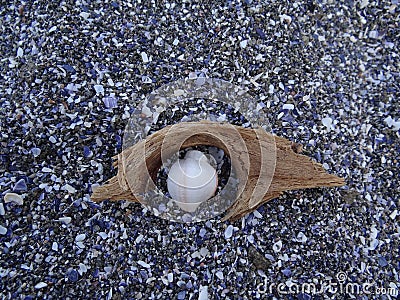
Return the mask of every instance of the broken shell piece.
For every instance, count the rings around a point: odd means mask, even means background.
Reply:
[[[23,198],[19,195],[15,193],[6,193],[4,197],[4,202],[7,203],[12,202],[17,204],[18,205],[22,205],[23,203]]]
[[[180,208],[188,212],[194,212],[200,204],[212,197],[217,189],[218,181],[216,170],[210,165],[205,155],[201,152],[196,150],[188,151],[184,159],[180,159],[173,164],[168,174],[167,187],[170,195]]]

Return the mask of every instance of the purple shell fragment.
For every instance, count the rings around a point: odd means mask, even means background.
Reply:
[[[76,73],[76,71],[72,66],[68,64],[64,64],[62,67],[69,73],[74,74]]]
[[[84,157],[86,158],[90,158],[93,154],[93,153],[88,146],[84,146],[83,149]]]
[[[24,179],[20,179],[15,185],[13,189],[14,192],[22,192],[27,190],[27,186],[25,181]]]

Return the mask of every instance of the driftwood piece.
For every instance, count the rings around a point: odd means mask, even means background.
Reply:
[[[154,188],[153,183],[162,164],[162,159],[170,156],[180,149],[198,145],[216,146],[222,149],[229,155],[239,181],[243,185],[236,200],[229,208],[223,220],[236,220],[250,212],[269,200],[279,197],[284,191],[307,188],[343,186],[345,179],[326,173],[322,165],[313,161],[308,157],[300,154],[302,150],[302,146],[286,139],[267,133],[263,128],[249,129],[223,123],[203,121],[182,123],[166,127],[149,136],[144,140],[126,149],[115,157],[114,166],[118,167],[118,174],[112,178],[105,185],[97,187],[90,198],[96,202],[108,199],[112,201],[125,200],[139,202],[135,196],[150,188]]]

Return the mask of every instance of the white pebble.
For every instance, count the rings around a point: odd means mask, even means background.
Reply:
[[[104,94],[104,89],[103,85],[94,85],[94,88],[97,94]]]
[[[260,211],[259,213],[256,209],[254,212],[253,210],[253,215],[257,218],[262,218],[262,215],[260,213]]]
[[[52,245],[52,250],[54,251],[58,251],[58,243],[57,242],[53,242]]]
[[[107,239],[108,235],[107,233],[103,232],[99,232],[98,235],[103,239]]]
[[[247,40],[244,40],[240,42],[240,47],[244,49],[245,48],[247,47]]]
[[[54,144],[55,143],[57,142],[55,138],[52,136],[50,136],[49,139],[50,142]]]
[[[79,15],[86,20],[87,19],[89,18],[90,14],[86,12],[81,12]]]
[[[0,203],[0,215],[5,215],[5,210],[3,204],[4,203]]]
[[[332,122],[333,122],[332,118],[328,117],[326,117],[321,120],[322,123],[327,129],[329,132],[332,128]]]
[[[78,242],[83,241],[86,237],[86,235],[84,234],[80,234],[76,236],[75,241]]]
[[[1,235],[5,235],[7,232],[7,228],[2,226],[1,224],[0,226],[0,233]]]
[[[69,192],[70,193],[75,193],[76,191],[76,189],[70,185],[69,184],[65,184],[67,185],[64,185],[63,189]]]
[[[141,52],[142,61],[145,63],[149,62],[149,60],[146,52]]]
[[[252,235],[248,235],[247,238],[248,242],[252,243],[253,245],[254,241],[254,236]]]
[[[40,155],[41,151],[41,149],[39,148],[32,148],[31,151],[34,157],[36,157]]]
[[[169,282],[173,282],[173,273],[168,273],[167,277]]]
[[[142,234],[138,234],[140,235],[135,239],[135,243],[136,245],[140,243],[142,240],[144,236]]]
[[[24,53],[23,49],[20,47],[17,49],[17,57],[22,57]]]
[[[225,235],[225,239],[228,239],[232,237],[233,233],[233,227],[234,226],[230,225],[226,228],[224,235]]]
[[[274,85],[270,84],[269,87],[269,92],[270,94],[274,93]]]
[[[393,221],[396,217],[398,212],[397,209],[395,210],[390,214],[390,217]]]
[[[83,274],[81,273],[86,273],[87,271],[87,266],[85,264],[81,263],[79,263],[79,267],[78,271],[80,274],[81,275]]]
[[[200,250],[200,255],[204,257],[207,257],[205,256],[209,255],[209,251],[206,247],[202,247]]]
[[[283,107],[283,109],[292,110],[294,109],[294,105],[292,104],[284,104]]]
[[[4,201],[5,203],[9,203],[12,202],[17,204],[18,205],[22,205],[23,203],[23,198],[19,195],[15,193],[6,193],[4,197]]]
[[[376,39],[380,36],[379,35],[378,31],[374,30],[371,30],[369,33],[369,38]]]
[[[40,289],[48,286],[47,285],[45,282],[40,282],[36,284],[35,287],[36,289]]]
[[[150,265],[147,263],[143,261],[139,260],[138,263],[140,265],[145,268],[150,268]]]
[[[84,249],[85,247],[83,243],[84,242],[77,242],[76,244],[80,249]]]
[[[274,243],[273,247],[272,247],[274,252],[280,252],[280,251],[282,248],[282,242],[280,239],[278,242]]]
[[[42,172],[47,173],[53,172],[51,171],[53,170],[47,167],[43,167],[42,170]]]

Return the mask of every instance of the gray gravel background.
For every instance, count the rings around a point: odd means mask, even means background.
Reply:
[[[4,299],[246,299],[350,299],[396,299],[378,288],[398,289],[400,268],[399,249],[399,127],[400,5],[398,1],[242,1],[211,2],[201,5],[188,2],[122,1],[10,1],[1,4],[0,110],[0,297]],[[91,185],[103,182],[116,173],[111,167],[111,157],[120,151],[124,127],[136,102],[158,86],[186,77],[204,75],[241,85],[265,104],[274,133],[304,145],[307,155],[322,163],[329,172],[345,177],[348,184],[344,188],[294,191],[266,204],[256,212],[232,224],[213,220],[193,225],[176,224],[158,218],[138,205],[121,202],[95,204],[90,201]],[[330,280],[338,289],[317,294],[301,290],[301,285],[313,283],[319,289]],[[370,294],[342,290],[349,284],[358,286],[371,283]],[[5,195],[13,191],[23,197],[23,204],[6,201]]]

